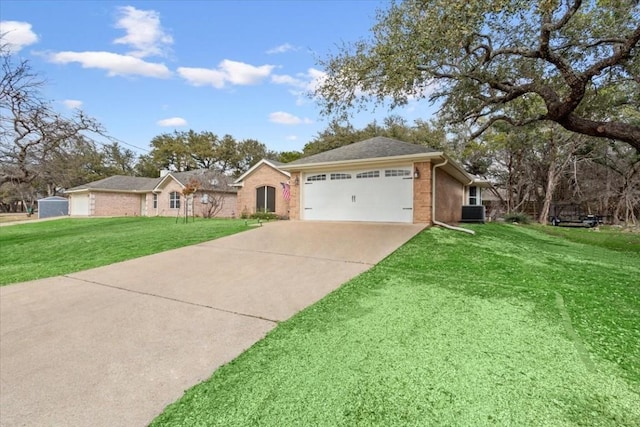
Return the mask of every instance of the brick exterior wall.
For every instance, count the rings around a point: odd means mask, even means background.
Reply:
[[[153,208],[149,209],[147,215],[150,216],[171,216],[175,217],[180,215],[184,216],[184,207],[186,202],[184,197],[181,193],[182,189],[183,189],[181,185],[173,179],[167,179],[164,186],[158,194],[157,202],[157,207],[154,212]],[[170,194],[173,192],[177,192],[180,197],[180,209],[170,208]],[[152,202],[152,194],[148,197]]]
[[[266,164],[262,164],[247,176],[243,179],[243,186],[239,189],[237,197],[237,212],[239,216],[245,213],[249,215],[256,212],[256,196],[257,188],[265,186],[270,186],[275,188],[275,213],[280,217],[290,218],[290,203],[284,199],[282,192],[282,187],[280,183],[289,181],[289,177],[283,173]],[[289,186],[293,194],[294,185]],[[291,200],[295,196],[291,193]]]
[[[414,163],[414,170],[417,169],[419,173],[419,178],[413,180],[413,192],[414,196],[413,205],[413,223],[425,223],[430,224],[432,220],[432,199],[431,195],[432,191],[432,174],[431,163],[427,161]]]
[[[300,187],[301,181],[300,172],[292,172],[290,180],[291,184],[290,189],[291,195],[289,203],[289,218],[292,220],[300,220]],[[298,182],[298,184],[295,183]]]
[[[447,223],[459,223],[461,219],[462,205],[464,193],[464,185],[458,181],[441,169],[436,169],[436,214],[435,220]]]
[[[214,218],[234,218],[238,217],[237,210],[237,195],[234,193],[215,193],[209,192],[209,200],[214,200],[222,202],[222,208],[215,214]],[[210,204],[202,204],[202,197],[204,192],[198,191],[194,197],[194,204],[193,209],[196,217],[204,217],[210,206]]]
[[[144,195],[131,193],[99,192],[92,192],[90,196],[89,211],[89,216],[141,216],[141,205],[144,199]]]
[[[147,196],[147,216],[185,216],[185,205],[187,202],[185,198],[181,193],[183,189],[181,185],[173,179],[169,179],[158,194],[157,201],[157,208],[153,209],[153,194],[149,193]],[[223,208],[214,216],[218,218],[232,218],[238,216],[236,201],[238,197],[233,193],[227,193],[223,195]],[[201,200],[203,192],[195,192],[193,199],[193,205],[188,208],[188,216],[202,217],[204,207]],[[176,192],[180,194],[180,209],[170,208],[170,196],[171,192]],[[216,198],[221,193],[216,193]]]

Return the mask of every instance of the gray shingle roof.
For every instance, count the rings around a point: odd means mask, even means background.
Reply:
[[[354,143],[321,153],[302,158],[286,164],[287,166],[292,165],[300,165],[314,163],[319,163],[343,161],[368,159],[390,157],[423,153],[438,152],[424,146],[405,142],[390,138],[384,137],[375,137],[363,141]]]
[[[169,173],[183,185],[185,185],[189,182],[191,178],[196,178],[197,180],[204,175],[211,171],[204,169],[200,169],[196,170],[181,172],[171,172]],[[214,186],[208,189],[210,191],[216,191],[230,193],[236,193],[238,188],[230,187],[227,185],[221,185],[220,187]]]
[[[154,189],[160,179],[158,178],[135,177],[115,175],[110,177],[71,188],[67,191],[74,191],[86,189],[99,190],[139,191],[150,191]]]

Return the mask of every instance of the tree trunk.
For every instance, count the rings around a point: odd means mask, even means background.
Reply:
[[[547,183],[541,211],[538,220],[540,224],[547,225],[549,216],[550,208],[558,178],[559,173],[557,171],[557,166],[555,158],[550,164],[547,175]]]

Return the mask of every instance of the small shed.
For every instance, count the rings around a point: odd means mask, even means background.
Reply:
[[[68,199],[63,197],[57,196],[53,196],[38,200],[38,218],[40,219],[60,216],[64,216],[68,215],[69,210],[69,206]]]

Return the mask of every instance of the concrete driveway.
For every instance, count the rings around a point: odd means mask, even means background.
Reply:
[[[394,224],[296,222],[274,222],[243,233],[196,245],[69,275],[0,287],[0,426],[144,426],[192,386],[208,378],[216,368],[230,361],[263,337],[281,321],[320,299],[343,283],[374,265],[420,231],[423,226]]]

